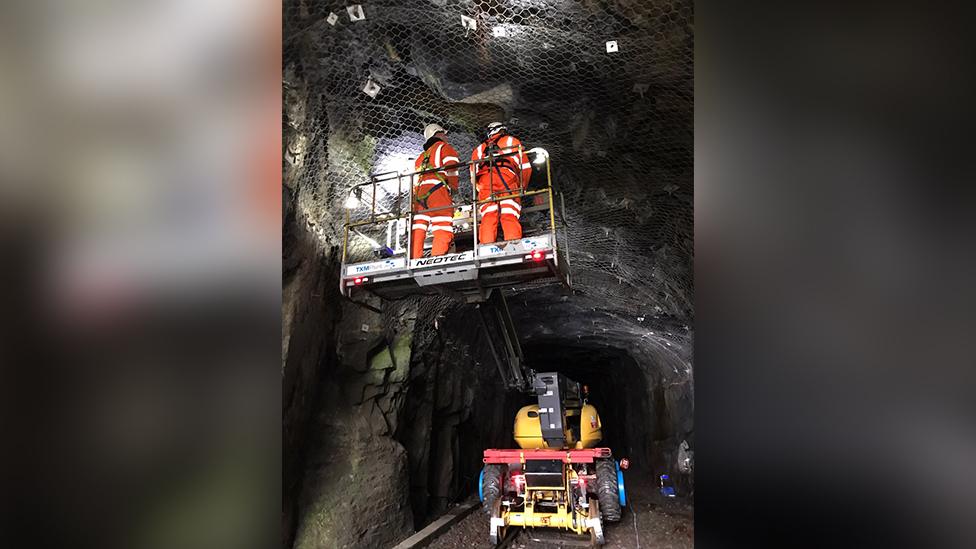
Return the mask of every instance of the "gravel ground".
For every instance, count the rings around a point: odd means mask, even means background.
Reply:
[[[635,549],[639,548],[670,549],[690,549],[694,548],[693,502],[682,498],[665,498],[658,493],[652,478],[633,475],[628,476],[627,489],[629,500],[620,522],[606,525],[606,543],[603,547],[610,549]],[[435,549],[476,548],[488,549],[492,547],[488,539],[488,517],[482,510],[478,509],[432,542],[428,547]],[[548,530],[519,531],[509,547],[513,549],[567,549],[580,546],[580,542],[588,542],[589,538]]]

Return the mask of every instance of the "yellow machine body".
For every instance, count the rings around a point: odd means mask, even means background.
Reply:
[[[590,404],[585,404],[579,409],[567,409],[564,417],[566,447],[579,449],[595,447],[602,439],[602,426],[599,415],[595,407]],[[524,449],[538,449],[549,448],[542,434],[542,429],[539,416],[539,407],[536,403],[520,409],[516,416],[514,428],[514,437],[519,446]]]

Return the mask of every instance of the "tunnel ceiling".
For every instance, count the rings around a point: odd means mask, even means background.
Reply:
[[[421,151],[423,125],[435,120],[449,129],[451,141],[464,157],[479,142],[486,123],[504,119],[528,147],[542,147],[550,151],[554,184],[564,196],[576,303],[587,310],[625,316],[630,321],[658,318],[684,325],[692,320],[693,80],[692,2],[633,0],[532,1],[436,0],[361,2],[362,21],[342,3],[299,0],[285,3],[285,77],[286,183],[294,194],[296,214],[329,246],[341,242],[342,204],[351,186],[366,181],[371,173],[397,168]],[[549,290],[524,298],[526,306],[550,301],[559,294]],[[462,16],[475,21],[476,29],[464,28]],[[607,52],[609,41],[616,41],[617,51]]]

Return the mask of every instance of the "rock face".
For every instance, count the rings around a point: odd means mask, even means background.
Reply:
[[[511,445],[511,423],[520,398],[504,390],[483,338],[479,337],[479,326],[472,307],[464,307],[436,319],[438,328],[431,325],[418,331],[425,336],[417,341],[411,373],[411,384],[404,417],[396,436],[408,448],[410,457],[411,502],[418,527],[443,511],[448,504],[464,497],[477,489],[475,481],[480,471],[483,448]]]
[[[302,549],[368,547],[389,547],[413,531],[407,496],[407,457],[403,447],[386,437],[372,436],[368,418],[357,415],[353,417],[318,418],[315,437],[310,440],[314,449],[307,457],[307,471],[303,481],[302,512],[294,547]]]
[[[295,548],[341,547],[381,547],[391,545],[414,530],[408,497],[407,451],[390,436],[398,424],[410,364],[413,318],[405,314],[385,323],[381,315],[363,306],[347,302],[341,305],[341,320],[336,326],[336,360],[322,375],[313,419],[306,430],[307,443],[299,499],[300,514],[295,537]]]
[[[421,527],[452,503],[471,494],[481,465],[480,455],[486,441],[504,446],[514,412],[512,396],[505,393],[492,364],[482,364],[476,357],[487,352],[478,342],[471,308],[458,310],[442,318],[435,317],[417,324],[417,303],[405,304],[378,313],[366,307],[346,302],[341,305],[341,320],[335,324],[336,344],[334,361],[324,363],[313,417],[305,429],[303,473],[300,485],[294,546],[301,548],[338,547],[381,547],[390,545]]]
[[[337,286],[335,251],[322,247],[311,233],[303,230],[290,211],[285,217],[284,235],[282,325],[282,383],[283,505],[282,528],[283,542],[289,545],[297,520],[296,499],[304,469],[303,463],[304,451],[308,444],[307,435],[309,419],[314,413],[323,372],[335,367],[335,327],[340,311],[334,306]]]

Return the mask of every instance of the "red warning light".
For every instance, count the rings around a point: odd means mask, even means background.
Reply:
[[[533,260],[538,261],[544,259],[544,255],[541,251],[537,250],[536,250],[532,252],[531,257]]]
[[[360,285],[363,283],[364,279],[363,277],[356,277],[354,280],[354,284],[356,285]]]

